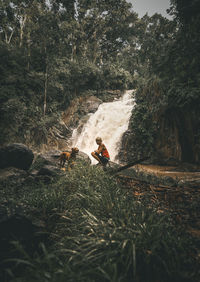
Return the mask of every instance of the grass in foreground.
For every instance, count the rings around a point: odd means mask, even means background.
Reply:
[[[109,176],[99,168],[80,164],[68,174],[48,186],[40,185],[30,188],[24,188],[23,195],[19,200],[30,212],[35,211],[35,216],[47,221],[52,242],[50,248],[41,243],[41,251],[31,256],[23,252],[23,246],[16,245],[21,251],[23,259],[13,258],[17,264],[24,265],[24,270],[17,276],[13,276],[11,281],[16,282],[35,281],[48,282],[61,282],[70,281],[77,282],[108,281],[119,282],[134,281],[138,282],[175,281],[197,281],[195,272],[198,268],[193,257],[194,251],[192,243],[189,238],[177,231],[169,215],[159,213],[157,206],[152,204],[148,198],[140,199],[135,199],[130,191],[122,189],[114,178]]]

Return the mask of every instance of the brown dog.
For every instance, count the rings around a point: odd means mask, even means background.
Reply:
[[[77,147],[75,147],[71,149],[71,152],[62,152],[60,155],[59,159],[59,163],[62,168],[64,168],[66,161],[68,162],[68,170],[69,170],[73,167],[74,163],[74,162],[76,159],[76,155],[78,154],[79,150]]]

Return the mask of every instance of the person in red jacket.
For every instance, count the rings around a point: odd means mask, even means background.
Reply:
[[[103,144],[102,139],[103,138],[97,137],[96,140],[97,146],[98,144],[98,149],[95,151],[91,153],[92,157],[94,157],[99,163],[100,164],[104,166],[106,166],[110,159],[110,157],[107,149],[105,145]]]

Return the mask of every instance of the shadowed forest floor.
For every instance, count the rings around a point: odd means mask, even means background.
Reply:
[[[135,171],[153,176],[158,178],[168,177],[173,178],[175,182],[168,185],[160,183],[149,183],[145,180],[139,180],[131,176],[131,169],[124,172],[119,175],[119,181],[124,184],[124,187],[128,187],[133,189],[133,193],[135,197],[142,197],[147,193],[153,202],[157,202],[160,207],[160,212],[170,211],[173,215],[174,220],[176,224],[182,227],[193,236],[200,240],[200,167],[186,164],[179,166],[169,166],[147,165],[139,165],[135,166]],[[176,185],[176,183],[181,183],[182,181],[182,185]]]

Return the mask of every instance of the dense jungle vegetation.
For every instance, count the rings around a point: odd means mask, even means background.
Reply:
[[[0,55],[1,59],[0,96],[1,131],[0,144],[15,141],[26,142],[35,138],[38,134],[45,135],[50,127],[58,118],[60,111],[66,108],[74,97],[84,95],[87,91],[91,91],[95,94],[106,89],[116,89],[137,88],[136,98],[137,108],[132,117],[132,128],[135,132],[134,143],[139,151],[154,151],[157,136],[159,115],[163,114],[165,120],[172,116],[180,132],[181,145],[185,155],[183,159],[191,161],[199,161],[199,117],[198,113],[199,101],[199,34],[199,1],[194,0],[190,1],[176,0],[171,1],[171,7],[168,12],[173,16],[173,20],[169,20],[156,13],[151,17],[146,15],[140,20],[131,5],[124,0],[94,1],[57,0],[45,1],[13,1],[5,0],[0,2]],[[184,121],[184,113],[194,116],[192,121]],[[188,124],[195,122],[192,129]]]

